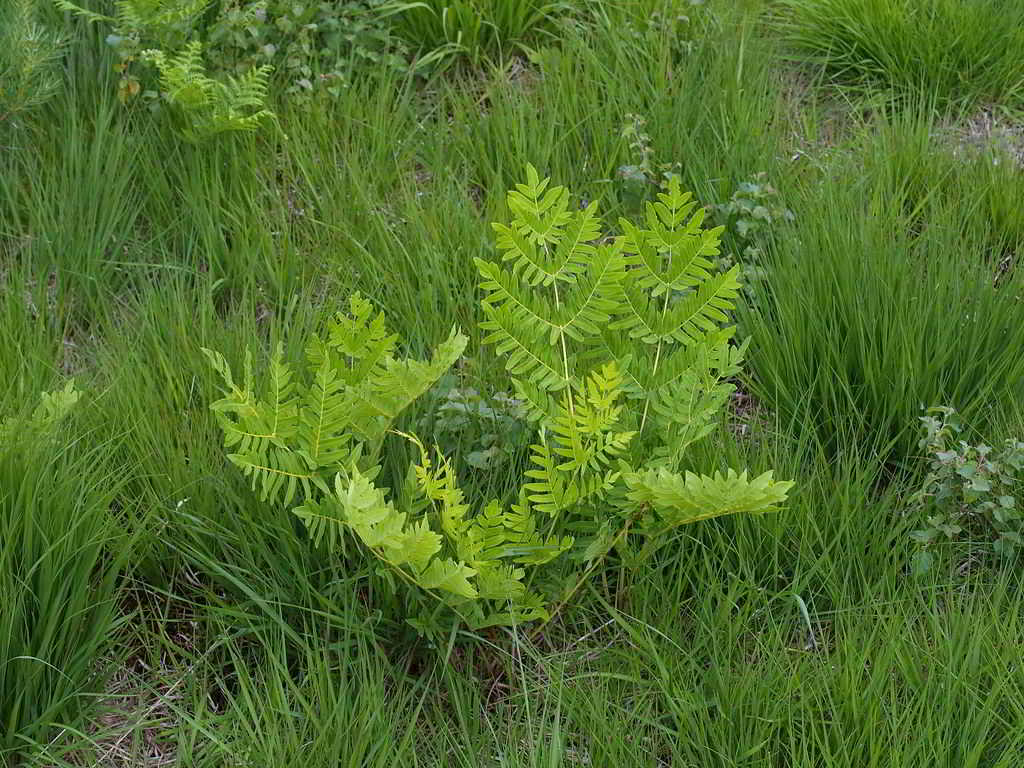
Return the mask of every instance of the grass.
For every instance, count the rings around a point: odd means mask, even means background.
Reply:
[[[916,418],[924,407],[940,402],[952,404],[973,419],[992,414],[992,403],[1017,401],[1024,385],[1024,368],[1016,351],[1024,341],[1020,324],[1020,274],[1000,272],[999,264],[1021,244],[1019,224],[999,214],[1024,191],[1021,175],[1011,165],[992,165],[999,155],[957,158],[937,143],[929,109],[881,123],[824,175],[813,174],[791,200],[800,224],[780,234],[771,250],[769,296],[746,321],[760,341],[752,350],[753,391],[773,403],[780,418],[818,432],[821,440],[839,450],[849,440],[872,447],[881,456],[912,457],[916,443]]]
[[[811,65],[826,77],[864,95],[876,98],[879,90],[896,99],[925,95],[934,96],[945,104],[959,105],[996,104],[1019,109],[1024,97],[1024,65],[1017,54],[1024,42],[1024,6],[1017,0],[981,0],[975,3],[958,0],[780,0],[773,9],[779,31],[795,59]]]
[[[812,5],[795,3],[595,3],[575,3],[574,21],[553,38],[536,37],[533,58],[464,67],[427,81],[382,70],[363,71],[335,100],[276,104],[283,131],[186,146],[157,113],[120,106],[101,34],[72,26],[62,94],[3,130],[0,156],[0,416],[19,426],[0,452],[0,766],[282,765],[344,766],[1015,766],[1021,764],[1024,680],[1018,661],[1024,613],[1018,569],[987,554],[980,541],[949,545],[926,577],[909,575],[915,517],[906,502],[923,469],[915,443],[920,405],[953,404],[989,443],[1024,431],[1020,271],[1022,170],[998,150],[970,152],[954,143],[959,115],[940,106],[950,86],[940,66],[894,74],[927,94],[878,111],[854,101],[841,131],[819,131],[825,113],[788,102],[794,26],[778,27],[768,10],[810,29]],[[764,171],[795,219],[772,227],[761,244],[768,276],[738,318],[753,335],[744,387],[752,405],[691,451],[691,465],[703,471],[741,465],[798,481],[789,506],[765,518],[723,518],[687,528],[641,573],[608,565],[537,639],[526,628],[423,639],[404,623],[407,607],[362,557],[329,558],[306,544],[286,512],[263,506],[226,460],[209,406],[218,389],[199,347],[220,349],[237,369],[247,344],[260,355],[280,340],[290,357],[354,289],[380,303],[408,347],[419,355],[458,325],[474,337],[454,382],[491,393],[503,389],[491,353],[480,346],[474,256],[492,253],[491,229],[526,162],[592,200],[610,222],[635,204],[616,169],[636,161],[621,133],[627,114],[642,115],[656,162],[679,163],[684,182],[706,204],[726,202],[740,183]],[[85,394],[70,420],[50,437],[23,427],[39,397],[72,375]],[[467,488],[505,493],[511,472],[478,470],[463,461],[477,435],[469,429],[450,446]],[[864,39],[938,50],[948,44],[933,27],[884,34],[849,15]],[[989,68],[976,98],[1013,107],[1014,91]],[[995,68],[1006,25],[963,33],[963,45],[988,46]],[[795,109],[802,134],[823,139],[792,153]],[[436,396],[409,417],[429,431]],[[401,473],[405,450],[396,439],[387,472]]]
[[[3,724],[0,757],[4,763],[34,740],[47,738],[53,728],[73,722],[81,714],[80,692],[93,684],[104,671],[101,656],[106,650],[110,631],[129,618],[118,611],[117,579],[132,553],[132,535],[119,532],[113,506],[119,490],[119,469],[109,458],[112,441],[84,433],[61,446],[53,435],[31,435],[27,424],[14,420],[9,426],[16,438],[8,436],[0,453],[0,581],[5,599],[0,625],[0,720]]]

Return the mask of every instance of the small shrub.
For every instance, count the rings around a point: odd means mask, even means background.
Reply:
[[[919,444],[930,459],[929,472],[913,500],[924,520],[924,527],[913,532],[912,538],[922,546],[914,558],[915,572],[926,572],[933,563],[933,548],[937,543],[967,537],[973,540],[993,540],[992,550],[1003,556],[1013,555],[1022,544],[1022,517],[1017,495],[1024,475],[1024,441],[1009,438],[999,450],[985,444],[972,445],[956,438],[964,431],[955,411],[949,407],[934,407],[921,420],[925,434]]]

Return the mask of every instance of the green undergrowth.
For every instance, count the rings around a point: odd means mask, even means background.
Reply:
[[[961,112],[947,109],[930,71],[871,74],[871,88],[922,90],[930,96],[884,107],[852,98],[841,130],[825,130],[826,112],[792,103],[787,43],[761,2],[581,3],[555,38],[531,37],[529,57],[503,56],[428,78],[391,66],[347,69],[347,87],[303,100],[271,90],[280,129],[224,135],[202,146],[183,141],[165,115],[117,101],[117,56],[96,27],[41,7],[38,23],[77,42],[63,49],[63,86],[0,130],[0,595],[0,766],[80,766],[175,761],[180,765],[666,766],[1015,766],[1021,763],[1021,596],[1016,564],[963,537],[936,548],[931,569],[915,575],[912,494],[922,487],[930,460],[917,445],[922,407],[949,405],[962,415],[970,445],[1024,435],[1021,401],[1021,169],[1009,155],[955,145]],[[611,233],[657,192],[663,165],[703,204],[724,212],[761,178],[773,187],[772,205],[794,213],[757,230],[757,265],[765,274],[734,318],[751,338],[745,374],[707,440],[693,446],[687,460],[704,474],[741,466],[797,481],[785,507],[766,516],[721,518],[676,531],[643,569],[626,569],[612,556],[579,589],[577,602],[532,637],[524,626],[419,636],[404,620],[413,607],[353,545],[328,557],[303,538],[301,521],[263,504],[225,458],[211,403],[221,384],[200,348],[219,349],[237,368],[247,347],[263,362],[280,343],[290,361],[356,290],[384,310],[410,356],[421,359],[457,325],[468,335],[468,352],[395,426],[444,443],[460,485],[474,498],[514,499],[533,438],[484,333],[475,258],[494,259],[493,221],[505,221],[505,197],[527,163],[599,205]],[[991,50],[955,87],[1013,112],[1001,26],[962,33]],[[655,171],[637,194],[618,171],[640,161],[622,126],[639,115]],[[51,432],[34,422],[42,393],[62,393],[72,377],[79,399]],[[395,434],[387,438],[382,477],[402,477],[419,451]],[[940,52],[942,36],[899,32],[908,49]],[[723,241],[740,263],[747,244],[735,229]],[[867,41],[891,49],[895,31]]]

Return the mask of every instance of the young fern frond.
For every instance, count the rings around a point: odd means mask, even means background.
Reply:
[[[308,497],[314,487],[326,493],[335,475],[357,462],[365,473],[372,473],[384,437],[402,411],[438,380],[464,350],[467,338],[455,332],[436,349],[432,361],[396,360],[392,355],[396,339],[384,331],[382,317],[372,317],[370,304],[358,294],[349,299],[349,313],[338,313],[330,324],[327,340],[313,339],[306,346],[306,363],[297,379],[291,365],[284,361],[284,346],[279,344],[267,367],[266,392],[262,398],[253,391],[252,356],[246,352],[243,384],[238,385],[225,358],[217,352],[203,350],[226,386],[225,396],[210,405],[224,433],[224,446],[234,450],[228,457],[246,474],[265,501],[291,503],[300,490]]]
[[[569,193],[565,187],[549,187],[549,179],[541,180],[537,171],[532,165],[527,165],[527,183],[516,185],[516,189],[508,192],[507,203],[514,215],[511,227],[519,234],[535,245],[542,246],[561,243],[564,228],[571,220],[574,214],[569,211]]]
[[[660,538],[675,527],[728,514],[747,512],[765,513],[777,510],[785,500],[793,483],[789,481],[774,481],[772,470],[749,480],[746,472],[738,474],[730,468],[724,475],[716,471],[713,476],[700,475],[690,472],[678,474],[659,467],[626,476],[629,501],[651,510],[638,528],[638,532],[651,539],[650,546],[658,546]]]

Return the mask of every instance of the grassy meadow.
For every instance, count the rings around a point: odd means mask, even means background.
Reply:
[[[912,567],[925,512],[912,500],[928,470],[919,419],[931,405],[956,407],[970,444],[1024,437],[1024,21],[1024,0],[706,0],[586,0],[535,5],[536,19],[492,3],[455,2],[465,36],[426,15],[381,14],[374,23],[407,40],[403,55],[428,61],[422,68],[354,62],[337,94],[289,95],[285,79],[272,79],[268,104],[277,116],[255,132],[228,132],[198,143],[184,140],[169,110],[119,100],[118,62],[104,27],[40,2],[39,21],[64,36],[52,97],[0,122],[0,664],[0,766],[386,767],[681,766],[1014,768],[1024,764],[1024,597],[1019,558],[995,555],[983,526],[934,547],[935,565],[922,575]],[[290,360],[356,290],[384,309],[405,348],[422,355],[458,325],[471,341],[443,386],[472,388],[488,399],[508,392],[507,378],[482,332],[476,257],[492,257],[507,190],[524,179],[526,163],[598,206],[607,224],[636,214],[670,172],[725,226],[722,249],[751,275],[734,319],[751,340],[744,374],[717,431],[690,449],[688,464],[703,473],[738,465],[796,481],[785,508],[765,516],[739,515],[688,525],[642,570],[607,564],[538,636],[519,626],[423,637],[406,623],[406,607],[371,560],[317,550],[285,507],[265,505],[227,458],[211,405],[221,385],[200,348],[218,349],[237,367],[247,346],[261,362],[279,341]],[[529,440],[506,434],[507,463],[499,472],[477,468],[471,458],[492,430],[483,415],[443,434],[467,493],[513,496]],[[42,394],[63,389],[71,378],[82,396],[49,430],[34,417]],[[401,427],[437,436],[441,386],[414,405]],[[412,452],[396,438],[385,464],[400,479]]]

